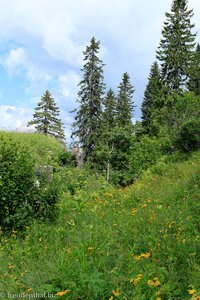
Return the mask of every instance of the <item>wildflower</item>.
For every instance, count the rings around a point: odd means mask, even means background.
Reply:
[[[156,280],[154,283],[155,288],[156,287],[160,285],[161,284],[159,280]]]
[[[30,288],[27,290],[27,294],[28,293],[32,292],[32,288]]]
[[[157,297],[156,300],[161,300],[161,298],[159,297]]]
[[[135,260],[140,260],[141,258],[141,256],[139,255],[135,255],[133,254]]]
[[[193,297],[192,300],[200,300],[200,294],[199,296]]]
[[[113,296],[112,295],[109,299],[109,300],[113,300]]]
[[[150,257],[151,253],[141,253],[140,255],[136,255],[132,254],[132,256],[133,256],[135,260],[140,260],[141,258],[145,258],[145,259]]]
[[[112,292],[114,296],[118,297],[120,294],[118,291],[113,290]]]
[[[147,206],[147,204],[143,204],[142,207],[142,208],[146,208]]]
[[[57,291],[56,296],[60,296],[61,297],[71,292],[70,290],[66,290],[62,292],[58,292]]]
[[[15,268],[15,265],[11,265],[7,268],[11,269]]]
[[[154,282],[152,280],[148,280],[148,285],[152,286],[153,284],[154,286]]]
[[[188,290],[188,292],[190,295],[194,295],[196,292],[196,290],[192,289],[190,290]]]
[[[87,251],[88,249],[88,252],[92,252],[94,248],[92,247],[88,247]]]
[[[142,253],[140,256],[144,258],[149,258],[150,257],[150,253]]]
[[[138,282],[141,280],[142,276],[142,274],[138,274],[136,278],[131,280],[130,282],[132,282],[134,286],[137,286]]]

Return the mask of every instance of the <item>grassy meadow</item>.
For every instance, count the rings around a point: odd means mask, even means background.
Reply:
[[[87,178],[84,171],[73,170],[69,171],[66,183],[69,187],[70,176],[81,179],[82,184],[78,184],[73,191],[63,188],[66,182],[62,182],[62,189],[57,206],[57,216],[54,221],[44,222],[35,220],[27,226],[23,236],[20,231],[14,230],[9,236],[1,232],[0,257],[0,271],[1,279],[0,283],[1,299],[14,298],[50,299],[115,300],[196,300],[200,299],[200,274],[199,255],[200,227],[199,223],[200,207],[200,153],[196,152],[190,158],[182,159],[175,157],[161,159],[158,164],[145,171],[140,179],[131,186],[122,189],[108,185],[102,180],[97,180],[93,177]]]

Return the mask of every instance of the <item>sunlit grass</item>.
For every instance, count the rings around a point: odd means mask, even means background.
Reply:
[[[1,246],[1,277],[0,290],[11,293],[22,293],[29,294],[50,292],[58,299],[98,299],[171,300],[200,299],[200,273],[198,248],[200,236],[199,217],[200,213],[199,194],[200,184],[200,156],[197,152],[190,160],[180,163],[168,163],[160,169],[148,171],[133,186],[123,189],[106,188],[107,190],[99,188],[91,191],[87,188],[77,190],[73,196],[69,193],[63,194],[58,205],[59,213],[56,223],[52,224],[43,224],[35,223],[26,228],[25,237],[20,239],[18,232],[13,232],[9,238],[2,235]]]

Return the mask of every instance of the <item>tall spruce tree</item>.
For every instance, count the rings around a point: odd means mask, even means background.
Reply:
[[[194,92],[196,95],[200,95],[200,45],[198,44],[196,48],[196,50],[193,55],[192,61],[189,67],[189,72],[188,70],[189,76],[189,80],[187,86],[189,90],[190,91]]]
[[[116,111],[116,96],[113,90],[110,88],[107,93],[104,101],[104,105],[103,120],[103,124],[108,130],[112,130],[115,125]]]
[[[116,122],[119,127],[124,127],[132,124],[132,120],[134,109],[133,96],[134,91],[135,91],[133,86],[130,81],[130,77],[128,73],[127,72],[123,74],[121,83],[120,83],[118,87],[119,89],[119,93],[117,98],[116,113]]]
[[[56,104],[55,100],[54,99],[48,90],[46,90],[40,101],[35,109],[35,113],[33,115],[33,120],[30,121],[27,126],[34,125],[35,125],[36,130],[40,133],[47,135],[51,135],[60,140],[63,141],[65,140],[64,127],[64,125],[59,117],[60,111]]]
[[[150,133],[151,129],[152,115],[153,111],[155,108],[159,108],[160,104],[161,103],[158,103],[162,97],[161,92],[162,94],[163,85],[160,72],[159,67],[157,62],[154,62],[151,67],[150,72],[150,74],[148,78],[148,83],[145,91],[141,109],[142,111],[142,125],[146,133]]]
[[[78,93],[78,97],[77,101],[80,105],[79,109],[76,112],[75,121],[73,124],[73,128],[72,137],[78,139],[79,144],[82,146],[85,152],[85,161],[91,161],[93,160],[92,156],[94,152],[101,131],[102,111],[102,107],[104,91],[105,85],[104,84],[103,67],[104,65],[102,61],[98,56],[99,51],[100,47],[100,41],[98,41],[93,37],[90,42],[90,44],[83,53],[85,63],[82,70],[83,74],[83,78],[79,84],[80,89]]]
[[[164,23],[164,27],[162,31],[163,38],[161,39],[159,47],[157,53],[157,57],[161,63],[161,68],[162,78],[164,82],[169,88],[171,91],[183,89],[187,79],[187,73],[188,65],[190,64],[192,55],[192,51],[195,45],[194,39],[196,35],[191,32],[194,25],[190,23],[193,15],[193,10],[188,10],[187,4],[188,0],[173,0],[170,13],[166,13],[166,17],[167,19]]]

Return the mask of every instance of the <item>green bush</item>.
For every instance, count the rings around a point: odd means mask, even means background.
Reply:
[[[197,150],[200,148],[200,120],[198,119],[190,119],[182,125],[180,132],[180,134],[177,140],[178,147],[185,152],[189,152]]]
[[[3,228],[10,229],[22,226],[24,222],[28,221],[29,217],[31,216],[33,211],[31,203],[33,195],[36,188],[34,184],[35,180],[34,172],[35,162],[31,154],[26,147],[22,145],[11,137],[0,136],[0,224]]]
[[[8,232],[12,230],[21,229],[21,230],[31,222],[33,218],[45,220],[54,218],[56,212],[55,207],[59,196],[61,184],[59,176],[53,173],[54,167],[46,165],[41,166],[33,149],[25,145],[25,140],[18,138],[18,135],[4,132],[0,132],[0,226],[3,230]]]
[[[153,137],[143,136],[139,141],[135,141],[132,146],[131,163],[131,169],[133,173],[136,177],[138,176],[145,170],[153,164],[155,164],[158,159],[163,155],[162,150],[162,145],[163,147],[162,141],[155,137]]]

